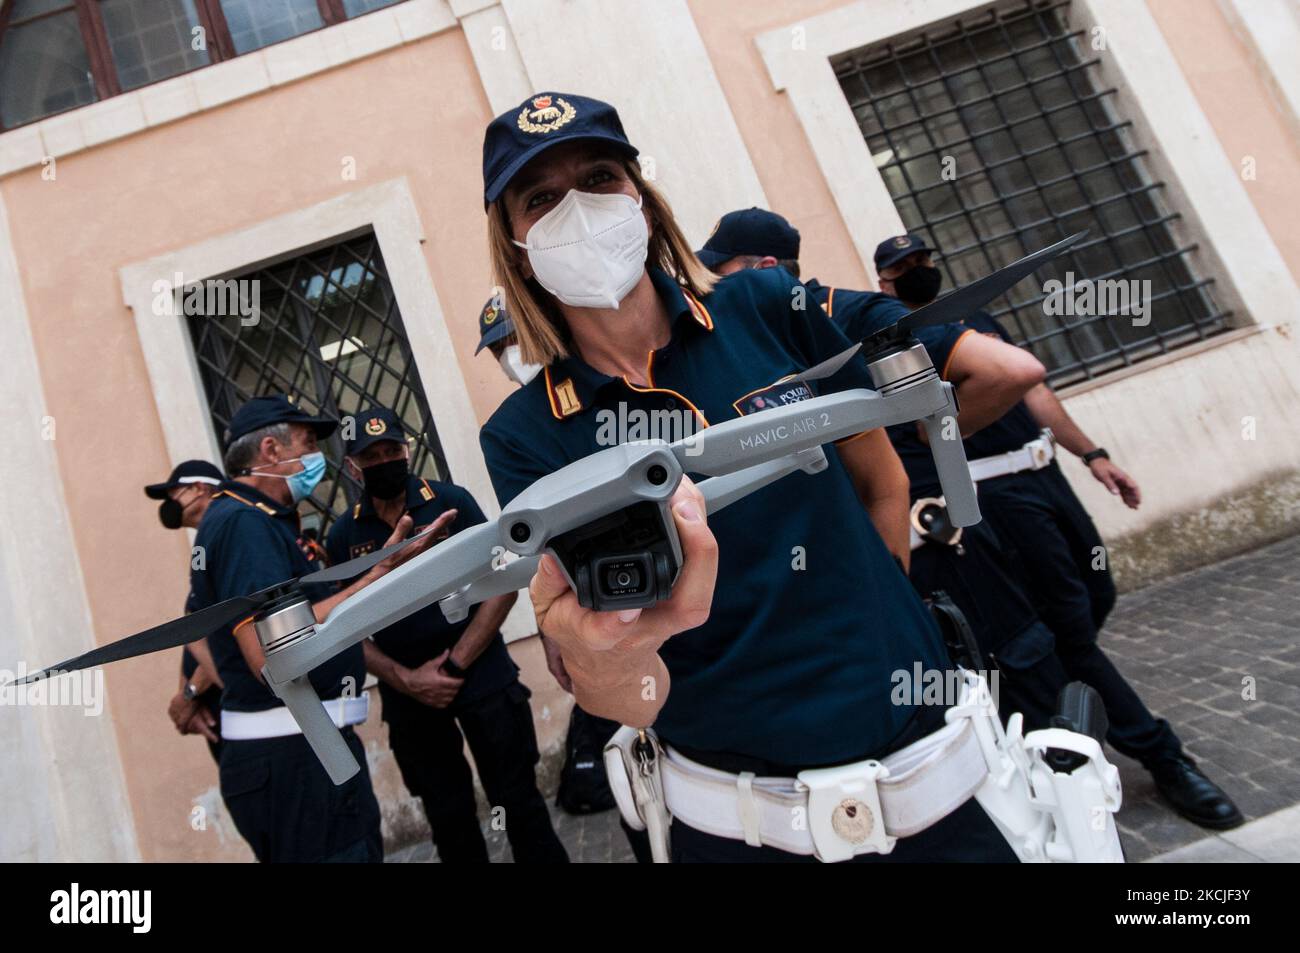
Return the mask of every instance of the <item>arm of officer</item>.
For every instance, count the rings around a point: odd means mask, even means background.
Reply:
[[[964,438],[999,419],[1033,388],[1045,380],[1046,372],[1041,362],[1026,350],[969,329],[961,333],[951,346],[943,366],[939,368],[941,376],[956,386],[960,407],[958,426]]]
[[[1040,427],[1050,427],[1058,443],[1078,457],[1097,449],[1098,445],[1083,432],[1048,385],[1044,383],[1033,388],[1023,398],[1031,414]],[[1137,482],[1126,472],[1106,458],[1097,458],[1088,464],[1090,473],[1113,494],[1119,495],[1125,504],[1136,510],[1141,503],[1141,493]]]
[[[224,688],[205,637],[189,644],[188,648],[197,661],[198,666],[191,680],[200,694],[213,685]]]
[[[905,470],[884,429],[876,429],[859,435],[837,445],[837,450],[861,501],[890,552],[903,563],[905,569],[910,565],[909,524],[909,481]]]

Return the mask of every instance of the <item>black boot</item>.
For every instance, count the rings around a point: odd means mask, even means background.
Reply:
[[[1243,824],[1243,815],[1226,793],[1203,774],[1192,759],[1183,754],[1176,757],[1162,759],[1149,767],[1158,790],[1168,803],[1183,817],[1203,827],[1223,831]]]

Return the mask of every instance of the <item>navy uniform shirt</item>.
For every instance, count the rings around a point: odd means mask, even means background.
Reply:
[[[199,666],[199,661],[187,646],[182,648],[181,672],[187,683],[191,681]],[[213,684],[195,699],[206,708],[216,711],[220,709],[221,687]],[[184,611],[187,615],[203,607],[192,589],[187,595]]]
[[[903,577],[863,507],[836,449],[827,446],[828,469],[819,474],[792,473],[708,518],[719,545],[720,562],[710,618],[704,625],[669,638],[659,652],[672,676],[672,688],[655,726],[672,743],[698,751],[734,754],[792,766],[816,766],[852,760],[888,746],[918,715],[915,707],[890,704],[891,675],[918,662],[931,669],[947,667],[941,639],[923,604]],[[619,412],[676,411],[696,416],[702,426],[735,418],[755,406],[754,393],[844,350],[849,343],[828,320],[810,321],[799,305],[806,299],[798,282],[781,268],[741,271],[718,282],[711,294],[697,301],[660,270],[650,269],[651,279],[671,318],[671,341],[647,356],[647,386],[599,373],[576,356],[557,361],[505,401],[483,428],[480,439],[499,500],[506,504],[540,477],[604,448],[598,439]],[[853,362],[816,386],[824,393],[870,385],[864,362]]]
[[[297,509],[281,505],[246,483],[231,481],[222,483],[199,526],[195,542],[203,558],[191,571],[191,589],[196,606],[208,606],[235,597],[245,595],[320,569],[319,565],[308,560],[299,545]],[[233,635],[236,624],[208,635],[208,643],[224,687],[221,703],[224,710],[261,711],[283,704],[249,669]],[[311,683],[322,700],[338,697],[346,689],[359,696],[365,677],[363,650],[357,643],[310,672]],[[316,603],[332,593],[329,585],[311,584],[302,587],[308,599]]]
[[[453,624],[448,622],[436,602],[373,635],[374,644],[402,667],[415,668],[454,646],[481,607],[476,604],[465,621]],[[442,533],[442,538],[487,521],[485,516],[469,492],[453,484],[431,481],[409,476],[406,507],[414,522],[412,535],[422,531],[448,509],[459,510],[455,520]],[[332,566],[382,548],[393,530],[375,511],[370,497],[363,493],[362,500],[332,525],[325,545]],[[517,670],[498,631],[484,651],[467,670],[467,676],[450,710],[498,691],[515,680]],[[381,682],[384,720],[394,723],[406,715],[419,715],[430,708]]]
[[[1041,428],[1024,402],[1020,401],[999,419],[964,440],[964,444],[968,458],[972,460],[1020,449],[1027,443],[1040,437]],[[1015,343],[998,322],[986,312],[980,311],[958,323],[979,333],[995,337],[1009,344]]]
[[[815,278],[803,283],[813,298],[851,342],[860,342],[877,331],[895,324],[910,312],[896,297],[877,292],[854,290],[821,285]]]

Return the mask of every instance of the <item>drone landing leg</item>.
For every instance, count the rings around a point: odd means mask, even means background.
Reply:
[[[352,752],[311,685],[309,676],[303,675],[278,684],[273,681],[265,667],[262,672],[267,683],[286,706],[302,730],[307,741],[335,785],[341,785],[359,772],[360,768]]]

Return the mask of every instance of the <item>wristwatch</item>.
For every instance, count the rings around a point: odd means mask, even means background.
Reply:
[[[188,701],[193,701],[198,697],[200,693],[192,682],[187,682],[182,692],[183,697]]]
[[[1080,458],[1086,465],[1090,465],[1095,459],[1110,459],[1109,453],[1103,448],[1099,447],[1089,452],[1084,454]]]
[[[467,675],[466,670],[463,669],[448,657],[444,662],[442,667],[446,674],[459,679],[464,679]]]

